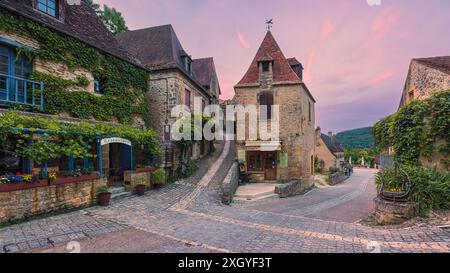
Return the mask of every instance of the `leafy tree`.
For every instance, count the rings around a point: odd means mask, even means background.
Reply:
[[[115,35],[122,32],[128,31],[128,28],[124,19],[121,13],[114,8],[111,8],[106,5],[104,5],[103,11],[99,14],[100,18],[109,30]]]
[[[85,1],[88,5],[89,6],[98,14],[102,13],[101,12],[100,5],[93,2],[95,1],[92,0],[85,0]]]

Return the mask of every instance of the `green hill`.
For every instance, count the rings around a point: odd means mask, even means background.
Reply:
[[[345,131],[337,134],[336,139],[346,148],[358,149],[362,149],[373,148],[375,144],[374,135],[373,137],[372,127],[363,128]]]

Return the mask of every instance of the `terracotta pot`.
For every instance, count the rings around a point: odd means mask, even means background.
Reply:
[[[164,184],[158,184],[154,183],[153,186],[154,189],[161,189],[162,188]]]
[[[98,199],[100,207],[101,206],[108,206],[110,202],[111,196],[113,194],[109,193],[100,193],[98,197],[99,197]]]
[[[136,192],[138,196],[142,196],[145,195],[146,187],[146,185],[137,185],[136,188]]]

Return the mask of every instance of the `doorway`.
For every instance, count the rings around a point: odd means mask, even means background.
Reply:
[[[131,165],[132,167],[130,155],[131,151],[131,147],[126,145],[117,143],[112,143],[114,144],[110,144],[109,153],[110,168],[109,173],[109,181],[112,186],[123,186],[124,179],[124,175],[125,171],[131,170]]]
[[[265,154],[265,180],[269,181],[273,181],[277,180],[277,160],[276,153],[274,152],[268,152],[266,153]]]

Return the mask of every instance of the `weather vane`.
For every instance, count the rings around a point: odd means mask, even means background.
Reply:
[[[270,32],[271,29],[273,24],[273,19],[269,19],[271,20],[266,20],[267,28]]]

